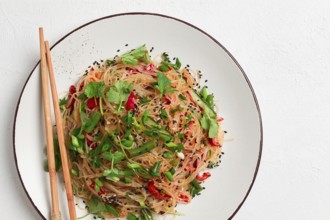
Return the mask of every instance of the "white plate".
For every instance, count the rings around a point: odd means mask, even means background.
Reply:
[[[164,51],[169,53],[171,57],[179,57],[183,64],[201,70],[203,74],[202,83],[206,78],[209,91],[214,93],[220,104],[220,114],[225,118],[223,126],[227,132],[226,139],[233,139],[224,143],[223,149],[225,154],[222,158],[222,163],[213,171],[212,177],[203,185],[207,188],[188,205],[178,206],[177,209],[186,215],[176,218],[181,220],[192,219],[207,219],[211,220],[232,218],[236,214],[248,195],[256,177],[260,161],[262,146],[262,126],[260,113],[256,98],[251,85],[246,75],[235,59],[220,43],[203,31],[192,25],[180,20],[159,14],[139,13],[127,13],[102,18],[83,25],[66,35],[53,46],[52,52],[58,90],[60,94],[65,91],[83,74],[85,69],[96,60],[113,57],[120,48],[120,53],[146,43],[148,48],[154,47],[152,57]],[[43,167],[45,139],[42,110],[39,65],[37,64],[30,75],[24,87],[17,106],[14,128],[14,148],[18,173],[27,195],[42,218],[48,219],[50,206],[48,174],[43,171]],[[63,183],[59,181],[61,187],[59,191],[63,219],[68,219],[67,208]],[[78,216],[84,215],[84,210],[77,209]],[[86,220],[94,218],[90,215]]]

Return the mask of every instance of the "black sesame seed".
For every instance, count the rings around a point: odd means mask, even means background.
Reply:
[[[125,44],[126,48],[128,45],[129,44]]]
[[[118,49],[117,52],[120,52],[120,49]]]

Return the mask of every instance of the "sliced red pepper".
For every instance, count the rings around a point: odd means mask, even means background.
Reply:
[[[160,200],[165,200],[171,198],[169,195],[165,194],[162,195],[156,187],[155,188],[154,182],[153,180],[149,182],[147,188],[148,186],[148,189],[149,193],[153,195],[155,197]]]
[[[199,167],[198,166],[199,160],[201,159],[198,158],[194,161],[193,166],[195,168]]]
[[[104,187],[100,187],[98,194],[98,195],[102,195],[106,194],[106,191]],[[88,186],[93,190],[95,190],[95,182],[94,181]]]
[[[208,172],[203,173],[202,175],[198,174],[196,177],[197,180],[199,181],[203,181],[210,177],[212,175]]]
[[[171,104],[172,101],[169,96],[165,95],[162,100],[164,103],[168,105]]]
[[[67,105],[68,110],[69,108],[70,113],[72,112],[74,108],[75,100],[76,99],[72,98],[73,96],[76,92],[76,87],[73,85],[71,85],[69,89],[68,99],[69,101]]]
[[[148,65],[144,67],[144,71],[149,72],[150,72],[154,71],[155,67],[154,64],[151,63],[149,64]]]
[[[183,202],[188,203],[190,200],[188,196],[183,194],[180,194],[179,197]]]
[[[99,98],[89,98],[87,101],[87,105],[88,109],[92,110],[93,109],[98,106],[99,100]]]
[[[134,93],[135,92],[131,92],[127,100],[125,108],[127,111],[131,110],[135,110],[136,97]]]
[[[187,124],[190,125],[194,125],[195,124],[195,120],[193,119]]]
[[[195,170],[195,168],[188,165],[186,165],[184,169],[189,172],[194,172]]]
[[[102,195],[106,194],[106,191],[104,187],[100,187],[100,189],[98,193],[98,195]]]
[[[219,116],[216,118],[217,122],[220,122],[224,120],[224,118],[220,116]]]
[[[215,138],[208,138],[209,142],[211,145],[212,146],[216,147],[221,146],[221,144],[217,138],[218,137],[213,137]]]

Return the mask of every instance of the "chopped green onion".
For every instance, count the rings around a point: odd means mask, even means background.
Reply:
[[[132,169],[136,169],[141,168],[141,165],[137,163],[127,163],[127,167],[128,167]]]
[[[85,131],[89,133],[92,132],[100,120],[101,118],[101,114],[99,112],[95,112],[92,116],[88,122],[86,126]]]
[[[182,100],[186,100],[186,97],[184,95],[180,94],[179,93],[179,98]]]
[[[162,119],[167,121],[168,120],[168,116],[167,112],[163,109],[161,109],[161,113],[160,116]]]
[[[77,177],[78,175],[78,174],[77,170],[73,169],[70,170],[70,171],[72,175]]]
[[[79,148],[80,146],[79,147],[79,142],[77,137],[73,135],[71,135],[71,137],[72,143],[74,147]]]
[[[152,141],[148,141],[148,142],[144,144],[139,147],[132,149],[128,150],[128,152],[131,157],[135,157],[148,152],[155,148],[156,146],[153,140]]]
[[[173,180],[173,176],[171,172],[169,171],[165,171],[164,173],[168,180],[171,181]]]
[[[166,151],[164,153],[164,157],[170,159],[172,159],[174,155],[173,154],[172,152]]]
[[[159,171],[158,172],[161,162],[162,161],[157,161],[153,166],[151,170],[150,169],[150,174],[153,176],[159,177],[160,176]]]
[[[208,96],[207,91],[205,86],[204,86],[201,91],[201,95],[203,100],[206,100],[207,96]]]

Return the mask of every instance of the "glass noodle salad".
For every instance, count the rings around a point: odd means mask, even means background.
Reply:
[[[63,122],[74,194],[86,202],[88,213],[104,218],[126,217],[130,220],[147,219],[153,219],[153,213],[162,214],[177,214],[175,208],[177,204],[187,204],[204,189],[201,185],[211,174],[206,170],[218,166],[224,133],[221,127],[222,117],[218,116],[214,110],[213,94],[209,94],[204,86],[201,90],[198,82],[199,77],[195,78],[188,68],[181,68],[181,64],[178,58],[171,61],[166,53],[159,55],[159,62],[151,61],[147,48],[143,45],[120,56],[100,63],[96,62],[77,82],[76,86],[72,85],[66,98],[60,100]]]

